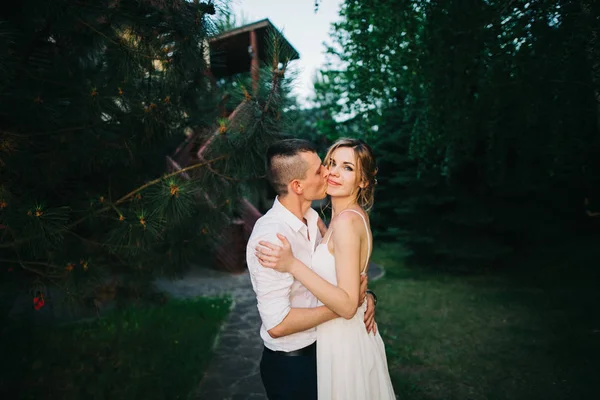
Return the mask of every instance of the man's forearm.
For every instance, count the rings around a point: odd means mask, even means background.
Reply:
[[[268,332],[271,337],[276,338],[286,336],[295,333],[304,331],[315,327],[323,323],[336,318],[339,316],[324,306],[321,306],[313,308],[291,308],[290,311],[281,323],[270,330]]]

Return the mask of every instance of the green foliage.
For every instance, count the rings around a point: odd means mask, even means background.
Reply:
[[[598,4],[550,0],[538,2],[470,1],[413,1],[347,0],[342,7],[342,21],[334,25],[331,62],[316,81],[316,102],[326,119],[316,127],[330,141],[342,136],[360,136],[374,146],[380,165],[373,220],[381,237],[400,238],[418,255],[433,259],[491,261],[536,243],[533,239],[550,240],[577,233],[579,225],[588,224],[582,205],[585,196],[596,198],[600,187],[600,165],[596,156],[600,150],[600,115],[598,105],[600,82],[597,36],[600,19]]]
[[[79,2],[31,0],[6,10],[0,25],[0,47],[9,49],[0,56],[0,87],[2,111],[0,126],[0,259],[13,267],[28,271],[40,287],[52,281],[74,297],[87,296],[92,289],[88,283],[79,286],[77,279],[93,276],[100,282],[109,274],[131,274],[145,279],[156,273],[177,274],[220,244],[220,236],[237,216],[237,201],[258,184],[256,177],[264,174],[264,150],[283,128],[280,112],[286,101],[286,79],[283,75],[289,61],[274,34],[272,57],[261,76],[257,93],[239,88],[228,96],[235,100],[236,116],[230,120],[218,118],[218,105],[225,89],[216,86],[207,73],[208,39],[216,33],[215,8],[225,7],[206,2],[135,0]],[[206,146],[201,158],[165,175],[167,159],[189,132],[205,132],[196,147]]]
[[[161,306],[129,307],[125,309],[108,313],[102,319],[59,326],[32,326],[23,322],[13,323],[0,334],[3,358],[0,391],[3,398],[38,399],[106,399],[183,399],[193,392],[210,360],[213,341],[222,322],[228,313],[231,303],[229,299],[198,298],[191,300],[171,300]]]

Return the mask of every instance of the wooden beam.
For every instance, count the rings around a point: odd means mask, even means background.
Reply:
[[[258,91],[259,83],[259,72],[260,66],[259,53],[259,49],[257,37],[256,30],[252,30],[249,32],[250,38],[250,48],[252,57],[250,70],[251,74],[253,90],[254,95],[256,95]]]

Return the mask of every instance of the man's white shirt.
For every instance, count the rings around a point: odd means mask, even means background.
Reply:
[[[317,298],[309,291],[289,273],[282,273],[260,265],[255,254],[255,249],[259,241],[267,241],[277,244],[282,244],[277,237],[277,233],[284,235],[290,243],[294,256],[310,268],[313,253],[322,238],[317,225],[318,215],[316,211],[310,208],[305,215],[306,224],[300,220],[280,203],[276,197],[272,208],[257,221],[248,242],[246,258],[253,288],[256,294],[259,313],[262,321],[260,333],[266,347],[276,351],[292,351],[300,349],[309,345],[316,341],[316,328],[292,334],[278,338],[273,338],[269,335],[268,331],[281,323],[292,308],[312,308],[317,306]]]

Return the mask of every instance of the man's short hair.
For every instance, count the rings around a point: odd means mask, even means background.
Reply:
[[[317,153],[316,149],[314,145],[308,141],[300,139],[285,139],[274,143],[267,149],[267,177],[273,188],[278,195],[287,195],[287,186],[292,180],[305,178],[309,165],[300,157],[300,153],[305,152]]]

